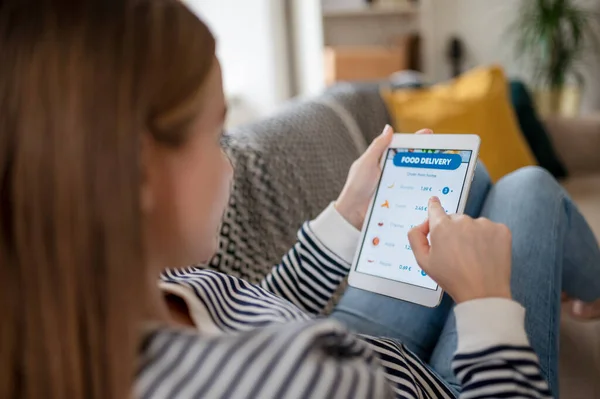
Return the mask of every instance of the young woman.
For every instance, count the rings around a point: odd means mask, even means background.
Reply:
[[[305,397],[548,397],[557,392],[557,339],[561,287],[571,296],[591,303],[600,297],[600,252],[590,230],[565,193],[550,176],[535,167],[514,173],[492,187],[480,165],[467,213],[478,218],[447,216],[436,199],[431,200],[428,221],[411,231],[410,240],[420,265],[450,294],[435,311],[350,288],[330,318],[318,318],[324,306],[346,274],[366,208],[380,172],[377,161],[392,137],[388,128],[351,168],[346,186],[336,202],[300,230],[298,242],[259,286],[211,271],[180,267],[208,259],[216,251],[219,223],[228,198],[233,170],[221,147],[225,104],[214,40],[206,27],[177,0],[113,2],[103,1],[80,2],[5,0],[0,5],[0,264],[2,320],[0,327],[0,398],[255,397],[260,398]]]

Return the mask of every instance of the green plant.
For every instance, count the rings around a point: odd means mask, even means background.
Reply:
[[[574,78],[583,85],[583,78],[579,69],[584,55],[591,49],[596,50],[600,49],[597,33],[593,28],[599,24],[598,14],[571,0],[522,0],[518,17],[511,29],[517,36],[516,54],[518,58],[528,58],[534,69],[534,77],[537,83],[555,89],[563,87],[570,79]]]

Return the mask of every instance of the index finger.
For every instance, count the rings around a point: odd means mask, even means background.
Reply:
[[[408,238],[409,242],[418,264],[424,269],[428,269],[428,258],[430,249],[430,245],[427,237],[430,229],[429,223],[430,222],[426,221],[420,225],[416,226],[410,230],[408,234]]]
[[[449,218],[441,204],[441,203],[438,197],[433,197],[429,200],[428,209],[428,213],[430,228],[433,229],[438,225],[445,220]]]

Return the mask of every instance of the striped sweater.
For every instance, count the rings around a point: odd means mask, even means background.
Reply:
[[[304,225],[299,232],[297,243],[258,286],[234,277],[198,268],[165,271],[161,279],[161,289],[184,298],[190,310],[190,315],[200,331],[160,328],[147,335],[142,347],[135,394],[142,398],[412,398],[455,398],[454,394],[419,358],[395,340],[351,334],[336,321],[320,317],[325,306],[348,272],[358,233],[330,206],[319,218]],[[528,343],[524,330],[524,309],[514,302],[500,299],[487,299],[464,303],[455,308],[459,340],[453,366],[462,388],[461,398],[550,398],[550,393],[540,371],[537,358]]]

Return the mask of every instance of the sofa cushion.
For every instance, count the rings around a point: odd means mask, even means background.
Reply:
[[[594,115],[575,118],[549,117],[544,121],[554,146],[560,158],[564,163],[570,175],[600,174],[600,158],[599,154],[600,144],[600,115]]]
[[[442,84],[423,89],[413,90],[384,91],[384,96],[394,118],[396,129],[405,132],[415,131],[425,127],[433,129],[437,133],[472,133],[480,135],[482,139],[480,156],[490,172],[492,179],[497,180],[503,176],[521,167],[536,164],[535,159],[520,131],[508,94],[508,83],[501,69],[497,67],[475,69],[447,84]]]
[[[333,86],[324,93],[323,98],[333,99],[352,115],[356,123],[364,136],[367,143],[369,143],[382,132],[385,124],[391,124],[392,120],[385,103],[382,97],[379,83],[368,83],[343,83]]]

